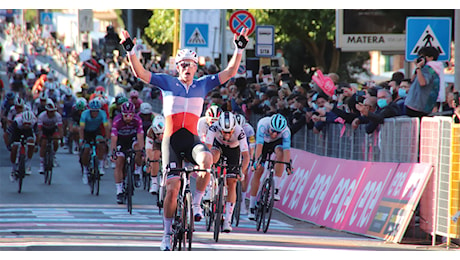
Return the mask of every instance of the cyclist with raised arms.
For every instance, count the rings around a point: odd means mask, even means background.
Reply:
[[[248,217],[251,220],[255,220],[255,210],[256,198],[258,191],[261,176],[263,172],[267,154],[271,153],[275,153],[275,160],[278,161],[290,162],[291,134],[290,130],[287,126],[287,121],[285,117],[280,114],[274,114],[274,115],[262,118],[257,125],[256,137],[255,158],[254,166],[256,166],[251,182],[250,197],[250,201],[249,205],[250,211]],[[274,197],[275,201],[280,200],[279,191],[279,187],[285,164],[275,164],[275,174],[274,178],[275,184],[275,192]],[[291,174],[291,165],[286,167],[287,175]]]
[[[48,98],[47,103],[45,107],[45,111],[39,114],[37,121],[38,131],[38,142],[37,142],[40,146],[39,152],[40,160],[40,164],[39,173],[44,175],[44,160],[46,148],[46,143],[48,138],[53,138],[53,144],[54,156],[53,161],[56,167],[57,164],[55,156],[59,146],[58,139],[61,139],[63,135],[63,124],[61,115],[57,111],[57,107],[53,101]]]
[[[197,79],[193,79],[198,68],[198,57],[194,51],[187,49],[179,50],[175,59],[178,78],[166,74],[154,73],[145,69],[135,54],[135,44],[127,31],[122,31],[121,42],[127,52],[131,67],[135,76],[148,83],[157,87],[162,91],[163,101],[163,111],[165,118],[165,127],[162,145],[162,165],[164,170],[168,169],[183,168],[181,154],[184,153],[185,158],[202,169],[210,169],[212,164],[212,155],[207,148],[199,139],[197,132],[197,122],[202,112],[205,97],[212,89],[223,84],[236,75],[245,48],[248,41],[247,35],[248,29],[244,27],[239,36],[234,35],[235,51],[226,68],[217,74],[204,76]],[[172,171],[168,173],[166,185],[167,192],[164,201],[164,234],[160,250],[171,250],[171,230],[173,217],[176,209],[177,203],[176,199],[180,188],[180,180],[179,173]],[[193,209],[196,214],[195,218],[198,222],[202,217],[200,204],[207,184],[210,178],[209,172],[198,172],[198,177],[196,183],[196,189],[193,195]]]
[[[161,156],[161,144],[163,137],[165,122],[163,115],[156,115],[152,121],[152,124],[146,132],[145,136],[145,140],[146,160],[154,160],[152,161],[160,160]],[[155,195],[158,191],[158,184],[157,175],[159,171],[159,162],[150,162],[148,169],[150,169],[151,182],[149,192]]]
[[[116,167],[115,165],[114,173],[117,197],[116,195],[117,204],[122,204],[124,200],[124,177],[123,172],[125,160],[125,151],[131,148],[135,150],[141,150],[144,146],[144,132],[142,126],[142,121],[139,116],[136,115],[134,103],[126,102],[121,105],[121,113],[114,118],[111,131],[111,139],[112,161],[115,161]],[[136,151],[135,158],[135,168],[134,175],[135,187],[138,188],[141,186],[142,152]],[[117,146],[121,147],[117,152],[116,148]]]
[[[101,124],[103,127],[105,132],[105,136],[109,136],[110,130],[107,118],[106,113],[101,109],[102,105],[99,99],[93,99],[88,103],[89,109],[85,110],[81,113],[79,125],[79,146],[82,150],[81,155],[81,162],[83,166],[83,171],[82,182],[87,185],[88,181],[88,175],[89,171],[88,169],[90,158],[90,141],[96,142],[97,156],[100,162],[98,166],[100,174],[103,175],[104,173],[103,163],[102,163],[105,156],[106,148],[106,143],[102,133]]]
[[[248,145],[244,131],[242,127],[238,125],[232,112],[225,111],[220,116],[217,122],[210,126],[206,139],[206,144],[213,155],[213,162],[217,163],[222,155],[227,158],[227,165],[232,166],[236,166],[240,164],[240,154],[242,158],[241,173],[246,177],[250,159]],[[235,201],[236,203],[236,184],[240,174],[238,167],[229,167],[227,170],[226,179],[227,189],[228,193],[226,197],[225,210],[225,216],[223,224],[223,232],[232,232],[231,222],[234,206]]]
[[[21,116],[17,117],[13,122],[8,128],[9,136],[9,145],[11,145],[10,159],[12,164],[12,172],[10,176],[10,179],[13,183],[16,179],[16,173],[17,169],[16,160],[20,139],[22,134],[27,141],[27,154],[25,163],[26,169],[26,174],[31,174],[31,161],[34,153],[35,143],[35,136],[36,124],[37,120],[34,114],[30,111],[26,111],[22,113],[21,112]]]
[[[241,114],[235,114],[235,118],[237,122],[243,129],[245,133],[247,141],[249,148],[249,152],[250,158],[254,156],[255,142],[255,133],[254,129],[251,124],[247,122],[245,117]],[[248,173],[246,170],[246,174],[242,182],[242,193],[241,208],[240,213],[245,216],[248,212],[247,211],[245,200],[247,192],[248,185],[249,183],[249,179],[247,173]]]

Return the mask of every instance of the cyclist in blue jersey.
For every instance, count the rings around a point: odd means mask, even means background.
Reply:
[[[202,169],[210,169],[212,164],[212,156],[209,150],[200,140],[197,134],[197,124],[202,112],[204,99],[209,92],[216,87],[221,85],[236,75],[244,49],[248,42],[247,34],[249,29],[244,28],[239,35],[234,34],[235,51],[226,68],[217,74],[209,75],[194,79],[195,74],[198,69],[198,57],[194,51],[187,49],[179,50],[175,59],[178,78],[165,74],[151,72],[145,69],[135,54],[135,47],[136,39],[131,40],[129,33],[123,29],[121,37],[121,43],[127,52],[131,68],[135,75],[143,81],[157,87],[162,91],[163,101],[163,112],[165,119],[165,126],[162,144],[162,161],[163,171],[167,173],[167,169],[182,168],[182,160],[180,156],[182,152],[185,158]],[[161,250],[171,250],[171,229],[173,217],[177,205],[176,200],[180,187],[180,179],[177,172],[168,172],[166,184],[167,191],[164,200],[164,233],[161,245]],[[196,221],[200,221],[202,217],[200,204],[207,184],[210,178],[209,172],[199,172],[196,182],[196,189],[193,195],[193,209]]]
[[[100,162],[99,167],[99,171],[102,176],[104,174],[103,161],[104,160],[107,148],[106,147],[106,141],[102,135],[101,128],[101,124],[103,125],[105,132],[106,137],[110,136],[110,129],[108,123],[107,117],[105,111],[101,110],[102,105],[99,99],[93,99],[88,103],[89,109],[83,111],[80,118],[79,141],[79,145],[82,149],[81,156],[81,162],[84,167],[82,179],[83,183],[86,184],[88,183],[88,168],[90,157],[90,142],[92,141],[96,142],[97,156]]]
[[[274,114],[274,115],[260,119],[257,125],[256,136],[255,159],[254,166],[257,167],[253,170],[254,174],[251,181],[250,197],[250,201],[249,205],[250,211],[248,215],[248,219],[255,220],[255,204],[261,177],[263,172],[267,154],[274,153],[276,162],[277,161],[291,162],[290,150],[291,146],[291,134],[290,130],[287,126],[287,121],[285,117],[280,114]],[[279,191],[279,187],[285,164],[275,164],[275,174],[274,178],[275,184],[275,191],[274,198],[276,201],[280,200]],[[288,175],[291,174],[291,165],[289,164],[286,168]]]

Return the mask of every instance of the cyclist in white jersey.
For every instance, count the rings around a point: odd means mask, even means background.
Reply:
[[[206,137],[206,144],[213,154],[213,162],[217,163],[222,155],[227,158],[227,165],[232,166],[240,165],[240,152],[242,159],[241,171],[244,177],[246,176],[249,164],[249,151],[245,133],[242,127],[238,125],[234,116],[231,112],[225,111],[220,115],[219,120],[209,127],[208,133]],[[225,209],[225,216],[223,224],[223,231],[228,233],[232,231],[231,220],[236,199],[236,184],[239,177],[240,179],[240,173],[237,167],[231,167],[227,169],[226,180],[228,193],[226,198]]]
[[[235,114],[235,118],[237,122],[243,129],[245,133],[247,141],[249,148],[249,152],[250,158],[254,158],[255,140],[255,132],[253,127],[246,120],[243,114]],[[245,175],[243,180],[242,181],[242,197],[240,209],[240,214],[245,215],[248,213],[245,201],[248,185],[249,184],[248,171],[246,171],[246,175]]]
[[[121,43],[127,52],[131,68],[135,76],[148,83],[157,87],[162,91],[163,101],[163,111],[165,119],[165,128],[162,143],[162,166],[167,175],[166,187],[167,191],[164,200],[164,234],[160,249],[166,251],[171,249],[171,232],[173,216],[176,210],[177,203],[176,199],[180,188],[180,179],[178,173],[167,169],[182,168],[182,156],[201,169],[210,169],[212,164],[212,155],[200,140],[197,134],[197,122],[202,112],[205,97],[212,89],[223,84],[235,76],[241,61],[242,54],[248,42],[247,34],[249,29],[244,28],[239,35],[234,34],[235,51],[226,68],[217,74],[204,76],[194,80],[194,76],[198,69],[198,57],[194,51],[186,49],[179,50],[176,56],[176,69],[178,73],[178,78],[165,74],[151,72],[145,69],[137,57],[135,51],[136,39],[131,40],[129,33],[123,29],[121,36]],[[206,186],[210,179],[210,173],[199,171],[192,203],[196,221],[200,221],[202,217],[200,204]]]
[[[214,122],[218,121],[219,116],[222,112],[222,110],[219,106],[215,105],[211,105],[206,111],[204,116],[199,119],[197,125],[197,129],[198,135],[201,141],[205,143],[207,133],[209,128]]]
[[[250,210],[248,218],[255,221],[255,210],[256,198],[258,191],[261,176],[265,167],[264,166],[267,154],[274,153],[276,162],[277,161],[291,162],[290,152],[291,144],[291,134],[290,130],[287,126],[287,121],[285,117],[280,114],[274,114],[274,115],[260,119],[257,125],[256,138],[255,159],[256,161],[253,166],[256,166],[251,182],[250,199],[249,206]],[[274,178],[275,184],[275,191],[274,198],[276,201],[280,200],[279,191],[279,187],[285,164],[275,164],[275,174]],[[291,174],[291,165],[286,167],[287,175]]]

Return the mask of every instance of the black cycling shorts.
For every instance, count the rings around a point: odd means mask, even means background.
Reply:
[[[268,156],[270,156],[274,151],[277,146],[282,145],[282,140],[281,138],[269,143],[265,142],[264,142],[261,155],[261,162],[265,162]]]
[[[227,165],[229,166],[233,166],[227,169],[227,173],[226,177],[229,178],[237,178],[237,175],[239,175],[239,171],[240,153],[240,147],[238,146],[234,148],[231,148],[220,143],[215,139],[213,144],[213,148],[220,149],[221,153],[221,157],[224,156],[227,158]]]
[[[192,164],[197,165],[195,159],[198,154],[205,151],[209,152],[209,150],[200,140],[198,136],[193,134],[185,128],[181,128],[170,136],[166,137],[166,136],[163,137],[162,146],[162,163],[163,167],[167,167],[170,169],[183,168],[183,158]],[[180,174],[177,172],[168,172],[168,178],[174,177]]]

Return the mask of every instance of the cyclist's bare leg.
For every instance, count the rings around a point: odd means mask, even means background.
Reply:
[[[27,140],[27,158],[30,159],[32,158],[34,153],[35,147],[35,142],[33,138],[31,138]]]
[[[255,197],[256,195],[257,197],[258,188],[260,183],[260,179],[263,172],[264,167],[260,166],[262,165],[257,165],[257,167],[251,180],[251,184],[250,195]]]
[[[167,180],[166,185],[166,195],[164,201],[164,217],[169,218],[173,218],[177,205],[177,197],[179,193],[180,185],[180,179],[176,178],[175,179],[171,179]]]
[[[123,183],[124,178],[123,174],[123,170],[125,161],[125,157],[123,156],[118,156],[116,161],[116,165],[114,170],[114,174],[115,184],[118,184]]]
[[[17,153],[18,149],[18,145],[16,144],[12,144],[11,149],[10,156],[10,160],[13,165],[16,161]]]
[[[277,177],[281,177],[283,173],[285,164],[278,163],[274,165],[275,172],[275,176]],[[276,147],[275,150],[275,160],[280,161],[284,161],[283,150],[281,147]]]
[[[97,156],[100,162],[102,163],[103,159],[104,160],[106,152],[106,146],[105,142],[101,141],[102,142],[98,142],[96,146],[97,152]]]
[[[135,162],[137,166],[138,167],[142,166],[142,153],[140,152],[136,152],[135,155]],[[134,150],[140,150],[142,148],[138,142],[136,142],[133,147],[134,147]]]
[[[83,151],[81,157],[81,161],[84,166],[88,166],[90,157],[89,155],[90,153],[90,147],[88,145],[84,145]]]
[[[148,149],[146,153],[147,153],[147,157],[151,159],[152,160],[159,160],[161,156],[161,150],[152,150]],[[150,165],[150,175],[153,177],[157,177],[157,175],[159,171],[159,162],[151,162]]]
[[[227,185],[227,189],[228,193],[227,195],[226,202],[236,203],[236,189],[237,179],[235,178],[228,178],[226,179]]]
[[[211,152],[204,151],[199,153],[198,153],[195,159],[196,163],[197,163],[199,168],[202,169],[210,169],[212,165],[212,157],[213,159]],[[210,180],[210,176],[209,172],[199,172],[196,181],[196,190],[200,192],[204,193],[206,187]]]

